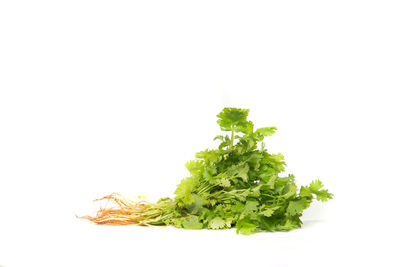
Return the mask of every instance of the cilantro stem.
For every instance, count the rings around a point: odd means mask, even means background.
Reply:
[[[262,195],[274,198],[277,198],[277,196],[270,195],[268,194],[262,193]]]
[[[233,149],[234,141],[234,132],[232,129],[231,138],[231,142],[230,149],[232,150]]]
[[[201,186],[200,186],[198,191],[196,192],[199,194],[200,194],[213,188],[215,186],[211,184],[205,184],[205,183]]]

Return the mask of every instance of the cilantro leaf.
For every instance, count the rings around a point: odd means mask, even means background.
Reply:
[[[302,213],[304,209],[306,209],[309,205],[310,204],[308,200],[304,198],[301,198],[301,199],[290,201],[288,207],[287,206],[287,211],[288,215],[293,216],[297,215]]]
[[[224,220],[223,219],[219,217],[216,217],[210,221],[208,225],[210,229],[221,229],[226,228],[226,224]]]
[[[280,206],[274,206],[276,207],[271,207],[263,209],[260,212],[260,214],[267,217],[271,217],[275,212],[276,210],[280,208]]]
[[[237,234],[238,233],[245,235],[249,235],[254,233],[257,227],[257,225],[247,220],[239,220],[236,226],[237,230]]]
[[[195,182],[193,177],[188,177],[184,179],[183,179],[179,185],[177,187],[176,192],[175,190],[176,200],[178,200],[178,204],[179,206],[183,206],[189,204],[191,204],[194,200],[192,193],[195,187]]]
[[[247,118],[249,111],[248,109],[228,108],[224,108],[222,112],[216,116],[220,119],[217,121],[220,126],[222,131],[230,131],[237,132],[248,133],[252,132],[253,128],[253,126],[252,122],[247,122]]]
[[[265,137],[273,135],[277,129],[276,127],[263,127],[265,128],[260,128],[255,131],[255,133],[254,133],[258,141],[262,141],[264,138]]]
[[[200,222],[199,221],[199,217],[197,216],[190,215],[189,217],[185,218],[182,222],[182,226],[186,229],[201,229],[203,228],[203,224]]]
[[[331,199],[333,198],[333,194],[329,193],[328,190],[324,189],[326,190],[320,190],[316,192],[315,192],[317,200],[320,201],[325,202],[329,200],[327,199]]]
[[[316,181],[312,181],[312,182],[309,187],[311,187],[309,188],[313,191],[317,191],[323,187],[323,185],[321,181],[319,180],[314,180]]]

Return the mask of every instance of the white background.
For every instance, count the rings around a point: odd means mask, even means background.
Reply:
[[[398,1],[187,1],[15,1],[0,1],[0,265],[6,267],[47,266],[309,266],[399,266],[398,243],[399,142],[400,36],[400,5]],[[237,236],[234,230],[213,231],[209,230],[193,231],[172,228],[116,227],[98,226],[74,217],[96,210],[92,200],[112,192],[119,192],[129,197],[145,194],[152,202],[163,196],[173,196],[176,184],[187,175],[184,165],[198,151],[216,145],[211,139],[219,133],[215,115],[225,106],[248,108],[256,127],[277,126],[278,132],[266,141],[269,152],[282,152],[286,157],[289,172],[295,174],[298,184],[303,185],[318,177],[335,196],[334,200],[313,206],[303,214],[304,228],[286,233],[262,233],[250,236]]]

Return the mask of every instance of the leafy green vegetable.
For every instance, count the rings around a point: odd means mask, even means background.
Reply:
[[[275,133],[277,127],[266,127],[255,130],[253,122],[247,120],[249,109],[225,108],[217,116],[221,130],[230,133],[226,135],[219,135],[214,139],[220,142],[218,149],[209,149],[196,153],[196,159],[185,164],[191,176],[182,180],[175,192],[175,199],[164,198],[154,204],[150,203],[136,203],[111,195],[105,198],[114,199],[120,207],[119,213],[114,209],[102,209],[96,217],[85,217],[97,223],[155,225],[172,225],[179,228],[192,229],[224,229],[233,227],[237,228],[237,232],[246,235],[261,231],[286,231],[301,227],[302,223],[300,219],[304,210],[308,208],[313,200],[324,201],[332,199],[333,195],[323,188],[322,182],[318,180],[312,181],[310,185],[297,188],[293,174],[283,175],[286,165],[282,154],[269,154],[262,143],[264,138],[270,136]]]

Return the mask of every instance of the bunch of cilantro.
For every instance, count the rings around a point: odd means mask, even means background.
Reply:
[[[326,201],[334,196],[323,188],[323,184],[318,180],[313,181],[310,185],[297,188],[293,174],[283,175],[285,168],[284,158],[282,154],[269,154],[264,146],[263,139],[275,133],[277,127],[265,127],[254,130],[254,124],[247,119],[249,110],[234,108],[224,108],[222,112],[217,115],[220,128],[229,134],[216,136],[214,140],[220,140],[219,149],[207,149],[196,154],[197,159],[186,163],[190,176],[182,180],[175,192],[175,198],[162,198],[157,203],[133,204],[128,201],[116,200],[114,196],[107,196],[119,202],[120,210],[101,210],[97,217],[85,217],[97,223],[153,225],[172,225],[179,228],[192,229],[225,229],[235,227],[238,233],[246,235],[261,231],[287,231],[301,227],[302,222],[300,218],[303,212],[315,198],[319,201]]]
[[[308,186],[297,187],[293,175],[283,176],[279,175],[286,169],[283,154],[272,154],[268,153],[262,142],[265,137],[270,136],[276,131],[276,127],[266,127],[255,130],[252,122],[247,120],[249,109],[225,108],[217,116],[219,125],[222,131],[230,132],[229,134],[216,136],[214,140],[220,140],[218,149],[207,149],[196,154],[197,160],[187,162],[186,166],[190,173],[190,177],[183,179],[175,191],[175,199],[160,199],[159,204],[165,204],[172,201],[173,205],[167,205],[172,210],[166,212],[168,216],[162,216],[153,222],[161,223],[187,229],[223,229],[235,227],[238,233],[245,234],[251,234],[260,231],[286,231],[300,227],[302,223],[300,219],[304,210],[309,207],[313,199],[324,201],[331,199],[333,195],[323,188],[321,181],[315,180]]]

